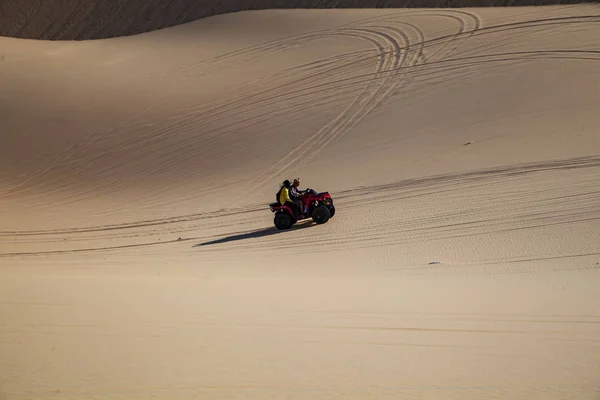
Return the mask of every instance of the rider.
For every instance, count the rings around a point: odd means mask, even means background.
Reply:
[[[279,196],[279,201],[281,205],[287,205],[291,207],[295,215],[298,216],[300,215],[300,211],[301,209],[296,202],[293,201],[290,197],[290,191],[291,185],[290,181],[286,179],[283,183],[283,187],[281,189]]]
[[[306,211],[303,205],[302,199],[302,195],[306,192],[299,189],[300,179],[298,178],[293,178],[293,183],[290,189],[290,196],[293,200],[293,201],[297,203],[301,210],[304,215],[306,214]]]

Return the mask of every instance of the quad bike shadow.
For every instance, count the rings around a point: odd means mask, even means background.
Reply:
[[[260,238],[283,233],[282,231],[274,227],[270,227],[247,232],[245,232],[234,234],[224,237],[193,245],[192,247],[201,247],[221,244],[226,243],[235,242],[252,239]],[[299,230],[309,228],[314,225],[310,221],[304,221],[297,224],[290,230]]]

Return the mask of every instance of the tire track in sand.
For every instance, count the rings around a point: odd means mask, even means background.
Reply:
[[[407,26],[417,33],[417,42],[421,44],[415,59],[408,63],[404,62],[410,49],[409,45],[410,39],[402,30],[391,26],[375,27],[371,29],[360,28],[362,23],[354,24],[359,28],[354,28],[351,24],[334,29],[287,38],[245,49],[217,57],[208,61],[221,67],[223,60],[231,59],[235,60],[244,54],[249,55],[251,59],[305,44],[309,41],[333,35],[351,36],[370,40],[373,45],[378,48],[379,59],[383,52],[391,52],[390,56],[398,58],[400,53],[401,62],[391,65],[387,64],[383,67],[376,69],[375,82],[381,77],[390,78],[382,71],[404,65],[414,65],[422,56],[425,39],[423,34],[416,25],[405,22],[391,20],[386,22]],[[298,158],[303,157],[307,154],[315,156],[332,141],[341,137],[359,122],[379,104],[382,99],[391,93],[383,90],[385,83],[373,82],[365,88],[361,98],[356,99],[352,106],[358,105],[358,111],[353,114],[342,115],[323,128],[322,136],[326,136],[327,130],[332,134],[313,143],[308,143]],[[197,129],[200,121],[195,117],[199,114],[195,113],[183,119],[179,119],[175,124],[161,129],[162,132],[152,132],[151,138],[143,137],[126,144],[119,149],[110,149],[114,159],[121,151],[134,152],[172,134],[173,130],[190,129]],[[199,112],[212,118],[219,114],[235,111],[235,104],[228,104],[225,110],[211,110],[199,108]],[[248,95],[254,99],[254,103],[261,103],[260,96],[256,97],[256,93],[241,91],[236,94],[244,102],[250,101]],[[383,48],[379,47],[380,40],[373,41],[369,35],[377,35],[387,41],[388,45]],[[40,189],[33,181],[29,185],[19,184],[19,191],[35,188]],[[361,57],[362,52],[356,52],[355,62],[368,61],[369,57]],[[403,53],[399,47],[398,39],[393,38],[392,34],[397,35],[405,46]],[[336,67],[334,62],[330,71],[335,73],[335,68],[346,68],[351,62]],[[42,185],[48,187],[55,182],[51,179],[44,179]],[[377,99],[370,104],[362,100],[366,96]],[[459,33],[464,30],[465,23],[459,23]],[[449,13],[450,17],[458,22],[463,20]],[[16,191],[12,190],[2,194],[7,195],[14,195]],[[378,86],[378,90],[371,93],[370,88]],[[220,135],[214,140],[222,140],[225,135]],[[108,154],[97,154],[96,158],[103,157]],[[188,146],[192,143],[182,143],[181,146]],[[422,16],[429,16],[429,13],[421,13]],[[375,18],[369,24],[377,22]],[[239,130],[232,130],[231,134],[235,133]],[[336,57],[344,58],[345,54]],[[291,164],[298,160],[290,160]],[[228,115],[222,115],[225,120]],[[385,33],[387,29],[391,34]],[[304,162],[301,158],[300,164]]]
[[[318,131],[263,173],[250,181],[251,185],[256,186],[260,180],[268,181],[290,166],[300,167],[319,154],[334,140],[338,140],[359,123],[387,98],[394,93],[399,85],[397,70],[416,66],[422,58],[426,42],[424,33],[416,25],[406,22],[386,19],[390,16],[372,18],[372,21],[400,24],[411,28],[417,33],[418,39],[415,55],[411,61],[406,62],[407,55],[410,51],[410,40],[405,32],[395,27],[385,26],[374,26],[372,31],[365,28],[365,20],[361,21],[360,28],[353,28],[347,25],[342,29],[361,29],[384,39],[386,43],[387,50],[383,50],[388,55],[393,55],[384,63],[379,63],[374,72],[367,81],[365,89],[361,95],[337,117]],[[428,59],[434,56],[446,46],[460,39],[446,54],[450,54],[458,48],[476,32],[481,27],[481,21],[475,14],[464,11],[450,11],[445,13],[417,12],[422,16],[438,16],[455,20],[458,24],[458,28],[455,34],[441,47],[436,50]],[[401,38],[400,41],[385,31],[393,32]],[[403,77],[403,83],[407,85],[406,72]],[[471,21],[468,29],[465,15]],[[373,87],[378,88],[373,92],[369,92]],[[401,60],[399,55],[405,53]],[[390,63],[391,58],[396,61]],[[438,58],[443,59],[445,54]],[[382,51],[382,46],[377,48]],[[380,53],[380,58],[385,55]]]
[[[338,31],[333,30],[312,35],[304,35],[301,40],[314,40],[329,36],[341,36],[352,37],[368,42],[377,49],[378,60],[375,72],[378,77],[383,77],[382,71],[393,69],[401,64],[406,58],[409,40],[405,35],[402,39],[407,48],[406,52],[402,52],[400,43],[390,34],[373,29],[356,29],[345,29]],[[344,127],[346,131],[360,121],[349,118],[356,114],[361,119],[360,112],[367,108],[372,109],[377,102],[372,99],[382,99],[382,93],[387,94],[384,90],[389,84],[389,79],[382,82],[375,80],[367,84],[361,95],[356,98],[351,107],[317,134],[324,137],[328,132],[335,134]],[[151,137],[145,136],[126,144],[119,149],[111,149],[112,158],[124,151],[131,153],[155,143],[159,140],[166,139],[173,133],[173,129],[181,129],[187,126],[191,129],[198,127],[198,121],[193,116],[178,121],[173,125],[161,129],[162,134],[158,132],[154,132]],[[81,192],[67,201],[71,202],[80,199]],[[190,143],[181,143],[180,145],[189,148]],[[105,163],[104,169],[109,168],[112,163]],[[335,74],[337,68],[331,68],[331,74]],[[331,139],[320,145],[322,149]],[[222,140],[223,136],[219,135],[215,140]],[[344,66],[353,65],[350,61]],[[286,43],[278,45],[286,47]],[[96,155],[97,159],[104,155]],[[209,113],[209,118],[215,117]],[[298,45],[298,38],[294,44]],[[78,174],[82,171],[73,172]],[[313,146],[309,145],[307,150]],[[395,32],[401,35],[402,32]],[[180,156],[178,162],[182,160]]]
[[[339,230],[335,218],[317,237],[302,234],[302,228],[279,233],[272,227],[264,227],[254,231],[239,231],[240,216],[247,217],[247,224],[262,225],[262,213],[269,213],[264,204],[249,205],[241,208],[233,208],[214,213],[202,213],[122,224],[51,230],[0,232],[0,241],[12,240],[16,243],[33,243],[37,240],[59,241],[62,235],[94,234],[83,247],[57,250],[13,252],[1,253],[0,257],[32,256],[104,251],[188,242],[202,246],[201,256],[225,252],[230,256],[251,256],[250,251],[264,249],[303,252],[308,247],[315,252],[327,252],[360,247],[371,248],[499,233],[600,220],[600,205],[597,201],[598,191],[591,186],[600,176],[600,156],[595,156],[522,164],[451,174],[435,175],[332,193],[340,207],[340,216],[369,203],[374,213],[362,217],[372,222]],[[426,200],[435,202],[441,193],[456,198],[457,208],[432,210]],[[111,239],[115,233],[121,238],[135,239],[137,234],[152,237],[139,242],[121,240],[118,246],[101,246],[97,240]],[[151,240],[158,235],[184,232],[183,228],[192,234],[180,240]],[[139,229],[148,227],[155,229],[149,236]],[[398,214],[390,214],[391,210],[411,207]],[[505,190],[507,184],[516,189],[527,187],[528,190]],[[496,208],[503,208],[495,217],[489,213]],[[500,190],[491,196],[494,200],[490,202],[488,190]],[[216,235],[206,231],[216,228],[222,233]],[[547,180],[561,183],[547,187]],[[583,177],[575,182],[572,178],[573,174]],[[227,240],[228,237],[241,237],[237,240]],[[394,204],[404,207],[389,207]],[[539,185],[531,187],[537,181]]]
[[[265,171],[250,181],[248,185],[255,186],[261,181],[267,181],[291,165],[306,162],[306,157],[310,152],[313,158],[332,141],[350,130],[366,117],[371,110],[384,100],[394,88],[393,76],[389,73],[406,64],[407,56],[410,50],[410,41],[405,32],[398,30],[391,31],[398,35],[400,39],[395,38],[383,28],[378,29],[356,28],[344,28],[344,34],[351,35],[355,32],[360,32],[371,36],[364,39],[371,42],[378,49],[379,57],[373,75],[374,79],[368,82],[359,96],[335,118],[315,133],[284,157]],[[411,65],[417,62],[420,55],[418,51],[416,57],[411,61]]]
[[[94,155],[96,160],[111,154],[111,160],[123,152],[131,154],[158,141],[166,139],[174,133],[174,130],[188,129],[198,129],[198,123],[205,119],[203,117],[200,121],[196,118],[197,112],[188,117],[171,124],[157,132],[135,139],[124,144],[117,149],[110,149],[103,153]],[[379,58],[388,49],[381,47],[378,41],[372,37],[372,32],[359,30],[353,31],[337,31],[331,30],[314,34],[304,35],[298,38],[294,38],[290,44],[285,41],[274,43],[267,46],[267,49],[281,50],[293,46],[300,45],[307,41],[320,39],[327,36],[348,36],[369,41],[373,46],[378,47]],[[334,74],[338,68],[352,66],[352,61],[348,62],[342,53],[338,59],[333,59],[333,66],[330,70],[331,74]],[[252,50],[262,56],[266,55],[265,54],[264,46]],[[215,113],[204,110],[203,114],[212,119],[216,116]],[[228,104],[225,111],[235,112],[236,107]],[[42,185],[48,187],[52,180],[50,179],[45,179]],[[248,96],[242,96],[241,100],[245,102],[249,102]],[[32,185],[19,187],[20,191],[24,189],[32,188]],[[111,163],[104,163],[103,169],[110,168]],[[345,62],[342,66],[335,66],[335,62]],[[4,194],[5,195],[15,195],[15,190]],[[254,99],[253,103],[260,103],[260,97]],[[83,172],[79,169],[71,171],[76,174]],[[233,53],[226,57],[236,57],[238,53]],[[219,135],[214,140],[222,140],[223,135]],[[180,143],[187,148],[192,143]],[[361,56],[362,52],[357,52],[357,56]],[[267,88],[263,93],[267,92],[271,89]],[[223,115],[223,119],[227,119],[227,115]],[[86,165],[95,164],[88,162]],[[52,190],[57,191],[56,186]],[[38,189],[41,187],[33,185]],[[68,201],[77,200],[73,198]],[[394,50],[398,52],[399,48]],[[242,52],[248,52],[247,49]],[[252,92],[246,92],[247,95]],[[221,109],[218,114],[222,113]],[[379,69],[383,69],[382,65]]]

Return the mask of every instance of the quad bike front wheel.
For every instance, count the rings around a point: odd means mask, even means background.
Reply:
[[[329,220],[330,216],[330,212],[329,211],[326,207],[322,206],[319,206],[314,209],[312,213],[312,220],[318,224],[322,224],[325,223]]]
[[[274,224],[276,228],[281,230],[288,229],[292,226],[294,222],[292,218],[289,214],[284,212],[280,212],[275,215],[274,220]]]

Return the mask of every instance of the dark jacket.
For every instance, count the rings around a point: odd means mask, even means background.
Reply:
[[[299,199],[302,195],[302,191],[292,186],[290,189],[290,195],[292,199]]]

